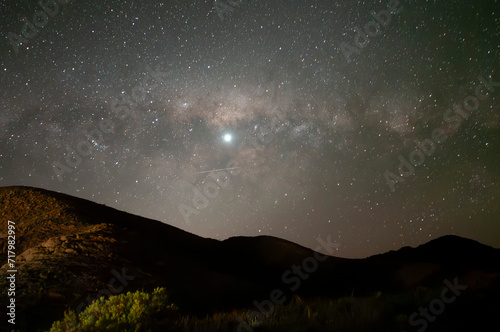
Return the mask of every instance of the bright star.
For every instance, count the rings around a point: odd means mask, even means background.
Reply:
[[[229,134],[225,134],[223,137],[224,141],[229,142],[232,140],[232,136]]]

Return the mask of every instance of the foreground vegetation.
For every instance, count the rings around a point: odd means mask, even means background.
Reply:
[[[432,290],[421,287],[411,293],[395,295],[376,294],[362,298],[348,297],[337,299],[312,299],[304,300],[296,296],[289,304],[276,306],[269,315],[262,320],[255,316],[255,308],[252,309],[218,313],[204,317],[197,317],[183,314],[170,300],[164,288],[155,289],[153,293],[139,292],[123,294],[97,300],[79,314],[72,311],[66,312],[64,320],[52,324],[51,332],[76,331],[195,331],[203,332],[220,331],[363,331],[398,330],[408,327],[408,314],[415,310],[422,304],[427,303],[439,295],[439,289]]]

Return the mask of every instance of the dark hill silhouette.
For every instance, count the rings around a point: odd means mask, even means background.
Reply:
[[[202,314],[237,308],[251,308],[253,301],[269,299],[270,292],[275,289],[281,289],[288,300],[295,294],[304,297],[317,297],[368,296],[379,293],[398,293],[421,287],[442,287],[444,278],[451,280],[457,277],[463,282],[467,282],[470,290],[494,290],[497,295],[500,270],[500,250],[458,236],[446,236],[414,248],[408,247],[363,259],[347,259],[320,255],[312,250],[282,239],[268,236],[250,237],[235,237],[222,241],[204,238],[160,222],[123,212],[97,203],[63,194],[30,187],[0,187],[0,246],[2,257],[7,255],[7,219],[16,222],[16,249],[17,287],[16,296],[18,327],[33,331],[35,327],[47,328],[53,320],[61,319],[65,310],[81,308],[98,296],[143,289],[149,291],[156,287],[166,287],[174,302],[187,313]],[[0,268],[2,290],[6,287],[7,264]],[[294,265],[301,266],[301,277],[291,270]],[[1,292],[0,298],[4,304],[6,292]],[[312,269],[311,273],[305,273],[304,268]]]

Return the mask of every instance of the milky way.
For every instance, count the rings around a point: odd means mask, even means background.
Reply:
[[[6,1],[0,7],[1,46],[0,185],[27,185],[60,191],[164,222],[202,236],[222,239],[238,235],[274,235],[312,248],[318,235],[329,236],[340,245],[337,256],[362,257],[409,245],[414,246],[445,234],[457,234],[500,248],[499,208],[500,90],[498,67],[500,24],[499,1],[446,1],[421,3],[417,1],[187,1],[159,2],[116,1],[80,3],[62,0],[58,2]]]

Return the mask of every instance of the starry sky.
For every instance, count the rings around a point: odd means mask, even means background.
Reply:
[[[500,134],[500,76],[498,72],[500,43],[500,0],[426,1],[266,0],[178,1],[6,1],[0,2],[0,186],[25,185],[59,191],[164,222],[201,236],[222,239],[239,235],[273,235],[315,249],[318,235],[340,244],[335,255],[342,257],[361,257],[417,245],[446,234],[457,234],[500,248]]]

